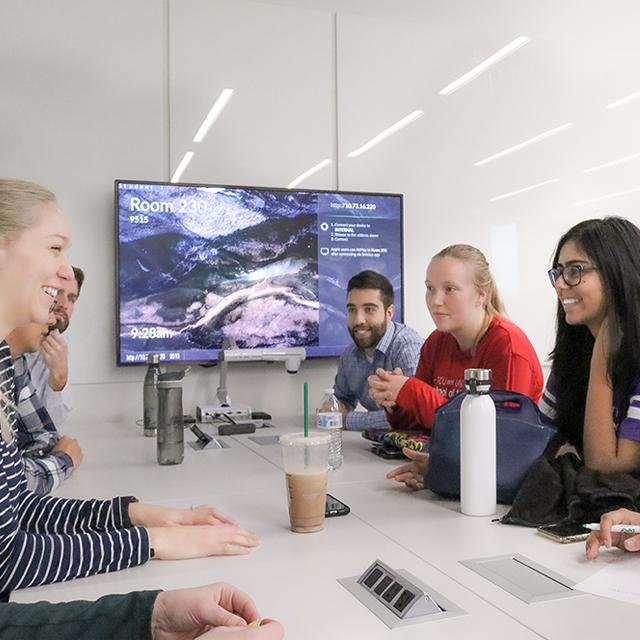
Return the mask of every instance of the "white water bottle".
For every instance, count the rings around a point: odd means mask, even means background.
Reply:
[[[330,434],[328,461],[328,465],[331,470],[337,469],[341,466],[343,461],[342,446],[342,414],[339,403],[334,393],[333,387],[324,389],[324,395],[316,415],[316,423],[317,429]]]
[[[489,394],[491,383],[491,369],[468,369],[464,371],[465,384],[468,394],[463,400],[460,411],[460,496],[461,510],[463,514],[475,516],[487,516],[495,514],[497,507],[496,457],[496,414],[494,402]]]

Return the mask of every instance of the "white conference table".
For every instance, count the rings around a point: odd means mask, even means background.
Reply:
[[[467,517],[460,513],[458,502],[443,499],[429,491],[414,492],[384,478],[386,471],[398,465],[398,461],[384,461],[369,453],[370,445],[357,434],[347,433],[345,437],[345,466],[331,475],[330,485],[336,497],[354,508],[358,517],[429,564],[543,637],[560,640],[571,638],[601,638],[612,631],[634,628],[640,612],[637,606],[584,593],[578,597],[527,604],[463,565],[459,561],[514,554],[522,555],[576,583],[592,575],[623,552],[619,551],[603,552],[597,561],[589,561],[584,557],[584,543],[560,544],[538,535],[534,529],[491,522],[505,513],[509,508],[500,504],[496,516],[484,518]],[[275,464],[280,464],[278,447],[259,447],[245,436],[238,436],[239,440],[258,452]],[[640,582],[640,557],[629,556],[627,562],[637,562]]]
[[[248,556],[167,562],[153,561],[135,569],[14,592],[13,601],[89,599],[110,593],[144,589],[188,587],[215,581],[227,581],[251,593],[263,614],[282,620],[289,638],[417,638],[433,632],[439,638],[597,638],[614,629],[630,628],[640,610],[633,606],[588,595],[529,606],[460,564],[459,560],[518,552],[576,581],[593,573],[600,566],[582,560],[582,545],[560,545],[537,536],[532,530],[489,523],[489,518],[468,518],[459,513],[457,503],[440,500],[428,491],[414,493],[383,478],[398,462],[375,458],[359,434],[344,433],[345,462],[342,468],[330,474],[329,491],[352,507],[350,516],[327,519],[323,532],[305,535],[290,533],[279,445],[257,445],[248,435],[223,438],[232,445],[226,449],[195,451],[186,445],[183,465],[162,468],[155,461],[155,440],[143,436],[135,425],[70,426],[69,433],[79,438],[85,454],[83,465],[62,487],[58,495],[92,497],[134,494],[144,501],[177,506],[211,503],[260,536],[261,545]],[[394,569],[404,568],[467,612],[464,616],[390,630],[335,580],[361,574],[377,557]],[[289,429],[260,429],[254,436],[274,435]],[[185,439],[195,439],[188,431]]]

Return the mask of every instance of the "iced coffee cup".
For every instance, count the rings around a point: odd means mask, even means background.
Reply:
[[[286,480],[291,530],[302,533],[320,531],[324,526],[326,491],[328,467],[328,451],[330,435],[311,431],[306,438],[302,432],[280,436]]]

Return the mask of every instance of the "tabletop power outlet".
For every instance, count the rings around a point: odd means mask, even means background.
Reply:
[[[344,587],[385,624],[391,629],[400,626],[420,623],[463,615],[465,612],[456,605],[406,571],[392,569],[378,559],[359,576],[338,579],[339,583]]]
[[[230,419],[235,422],[251,421],[251,409],[249,406],[235,405],[224,406],[216,405],[203,405],[196,407],[196,417],[198,422],[203,423],[211,423]]]

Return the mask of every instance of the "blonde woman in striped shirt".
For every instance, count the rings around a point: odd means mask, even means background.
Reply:
[[[122,569],[145,563],[151,558],[176,559],[223,555],[246,554],[258,543],[257,537],[211,507],[205,507],[194,510],[172,509],[143,504],[130,497],[118,497],[111,500],[78,500],[35,495],[27,490],[21,457],[14,443],[14,393],[11,357],[4,338],[15,327],[34,322],[45,322],[58,290],[73,274],[67,255],[69,240],[68,222],[51,192],[35,184],[20,181],[0,180],[0,341],[0,546],[0,597],[5,599],[10,590]]]

